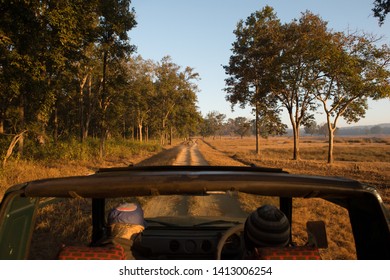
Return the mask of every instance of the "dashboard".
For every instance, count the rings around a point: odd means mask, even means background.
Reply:
[[[223,235],[231,226],[208,226],[196,227],[192,226],[176,227],[168,227],[154,226],[148,227],[140,234],[136,236],[133,242],[132,252],[136,259],[216,259],[217,253],[217,247],[220,240]],[[222,250],[221,255],[222,259],[237,259],[241,257],[244,251],[244,242],[242,234],[238,233],[229,236]]]

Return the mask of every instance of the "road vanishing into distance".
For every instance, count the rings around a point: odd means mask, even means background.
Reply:
[[[198,196],[185,196],[179,195],[161,196],[153,197],[144,207],[145,217],[172,216],[206,216],[245,217],[248,215],[241,208],[238,200],[236,196],[229,194],[212,194],[214,195]],[[190,142],[183,144],[179,147],[176,159],[173,163],[173,165],[181,166],[186,165],[209,165],[199,150],[196,142]]]

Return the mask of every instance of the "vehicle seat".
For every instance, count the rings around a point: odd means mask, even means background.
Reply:
[[[318,248],[314,247],[302,246],[304,247],[277,247],[255,248],[255,254],[254,259],[265,260],[320,260],[322,259],[319,253]]]
[[[60,251],[58,255],[58,260],[125,260],[126,256],[124,250],[120,245],[114,244],[110,244],[105,246],[100,247],[78,246],[64,246]]]

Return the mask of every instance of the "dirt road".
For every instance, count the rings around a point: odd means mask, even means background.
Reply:
[[[205,165],[209,165],[208,163],[200,152],[198,148],[197,142],[194,142],[190,141],[189,143],[183,144],[173,165],[200,165],[198,166]]]
[[[192,197],[175,195],[176,196],[160,196],[150,199],[144,207],[145,217],[168,216],[185,216],[189,215],[194,216],[215,216],[238,217],[246,217],[247,213],[241,209],[240,204],[234,194],[223,194],[219,195],[212,195]],[[177,155],[172,165],[209,165],[199,150],[197,143],[192,141],[181,145],[178,149]]]

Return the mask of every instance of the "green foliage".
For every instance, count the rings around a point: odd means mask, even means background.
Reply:
[[[328,29],[327,23],[318,16],[307,11],[297,20],[281,25],[272,8],[268,6],[252,14],[244,21],[239,22],[234,32],[236,36],[228,66],[224,66],[227,76],[226,83],[227,99],[233,106],[238,104],[242,107],[249,104],[255,108],[257,127],[269,127],[271,131],[275,129],[269,126],[278,123],[280,107],[284,107],[289,115],[294,134],[294,142],[293,159],[299,159],[299,132],[302,125],[310,125],[313,119],[313,114],[321,105],[326,116],[329,140],[329,162],[332,162],[332,153],[333,137],[339,119],[343,118],[348,122],[356,122],[365,116],[368,99],[386,98],[390,96],[389,70],[390,60],[390,48],[386,45],[377,47],[377,40],[374,36],[337,32]],[[283,125],[276,125],[276,128],[283,130]]]
[[[208,113],[204,119],[203,119],[200,132],[202,136],[206,137],[209,136],[215,136],[222,133],[222,129],[224,125],[224,121],[226,117],[227,116],[216,111],[213,111]]]
[[[83,144],[75,139],[70,139],[66,141],[61,141],[56,143],[52,142],[49,142],[44,145],[40,145],[35,141],[28,139],[25,144],[24,151],[24,158],[31,160],[45,161],[60,160],[65,160],[69,161],[76,160],[86,160],[96,158],[98,149],[95,147],[98,145],[98,141],[94,139],[90,140]]]
[[[130,43],[130,30],[136,26],[135,13],[130,0],[84,0],[54,1],[2,1],[0,9],[0,134],[17,134],[25,130],[29,132],[18,150],[17,156],[35,159],[84,159],[95,157],[98,150],[105,148],[108,156],[116,146],[106,139],[126,137],[143,141],[160,138],[164,141],[169,130],[179,136],[188,136],[196,131],[200,116],[196,106],[196,98],[198,74],[189,67],[183,69],[166,56],[159,63],[130,56],[135,49]],[[155,149],[152,143],[139,147],[134,144],[126,148],[126,153],[132,153],[149,145],[149,149]],[[37,136],[47,140],[42,146],[35,143]],[[4,153],[8,145],[4,145],[0,153]]]
[[[386,16],[390,11],[390,1],[388,0],[375,0],[373,4],[374,4],[374,8],[371,10],[374,12],[374,16],[378,18],[379,24],[380,25],[382,25],[384,23]]]

